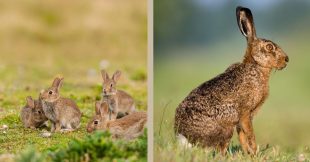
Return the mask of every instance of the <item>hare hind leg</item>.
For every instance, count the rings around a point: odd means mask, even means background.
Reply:
[[[222,153],[220,154],[224,155],[222,156],[226,155],[227,151],[230,141],[226,141],[221,143],[220,143],[218,147],[217,148],[218,151]]]
[[[224,129],[222,133],[224,134],[222,134],[222,138],[219,142],[218,147],[217,145],[217,150],[219,150],[220,151],[222,155],[226,155],[229,144],[232,137],[233,136],[234,128],[230,127],[225,129]]]

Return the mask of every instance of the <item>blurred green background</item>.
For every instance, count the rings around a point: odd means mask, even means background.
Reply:
[[[85,127],[90,118],[94,113],[94,101],[100,99],[102,80],[100,70],[105,68],[111,76],[117,69],[122,71],[122,75],[116,87],[126,91],[135,99],[138,109],[147,110],[147,70],[146,66],[147,52],[147,6],[145,0],[118,1],[100,0],[89,1],[85,0],[78,1],[74,0],[57,1],[51,0],[44,1],[26,0],[0,1],[0,124],[0,128],[5,124],[10,128],[4,131],[0,129],[0,153],[13,153],[18,152],[30,144],[36,146],[40,151],[52,148],[55,150],[61,146],[65,146],[74,138],[83,138],[86,133]],[[83,113],[81,129],[68,135],[57,134],[48,140],[40,136],[41,130],[34,130],[24,129],[19,119],[20,108],[25,105],[25,98],[30,95],[34,98],[38,98],[40,90],[49,87],[56,76],[64,76],[64,84],[61,90],[61,95],[75,100]]]
[[[310,1],[295,1],[281,0],[270,1],[266,0],[256,1],[196,0],[192,1],[182,0],[173,0],[169,1],[157,0],[154,4],[155,44],[154,61],[154,113],[155,151],[156,155],[170,155],[164,153],[166,147],[173,143],[174,137],[173,128],[175,108],[187,96],[189,92],[200,84],[223,72],[230,64],[242,61],[246,46],[246,39],[240,32],[237,25],[235,13],[235,7],[239,5],[251,8],[253,15],[258,37],[269,39],[280,45],[290,58],[287,68],[281,71],[273,72],[270,79],[270,96],[254,119],[254,128],[258,144],[262,146],[268,144],[273,146],[278,145],[285,150],[293,150],[310,145],[310,67],[309,61],[310,57]],[[234,144],[239,144],[234,136]]]

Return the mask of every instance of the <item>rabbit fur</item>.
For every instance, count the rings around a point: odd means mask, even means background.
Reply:
[[[101,102],[97,101],[95,105],[96,114],[88,124],[87,126],[87,130],[88,132],[92,132],[96,130],[105,130],[103,131],[109,130],[112,135],[113,138],[120,138],[128,140],[131,140],[136,138],[143,134],[143,129],[145,128],[147,120],[147,116],[146,112],[134,112],[119,119],[111,120],[109,120],[108,116],[108,106],[107,102]]]
[[[121,71],[116,71],[113,75],[111,79],[108,74],[105,70],[102,70],[101,72],[103,80],[102,98],[102,102],[107,102],[112,112],[111,113],[111,119],[115,119],[129,114],[133,112],[135,112],[135,108],[134,99],[127,93],[121,90],[117,90],[116,87],[117,82],[121,75]]]
[[[40,100],[33,100],[31,96],[28,96],[26,99],[27,102],[25,106],[22,108],[20,118],[25,128],[30,128],[34,129],[42,126],[45,122],[49,121],[48,120],[44,113],[41,102]]]
[[[58,78],[58,77],[54,79],[52,86],[42,92],[41,93],[40,95],[42,102],[43,109],[46,116],[51,122],[52,124],[51,132],[58,131],[63,131],[65,130],[72,131],[78,128],[80,124],[81,113],[78,107],[74,101],[70,99],[61,97],[60,94],[60,88],[62,84],[63,80],[63,78]]]

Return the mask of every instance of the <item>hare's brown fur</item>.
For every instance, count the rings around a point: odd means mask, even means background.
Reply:
[[[184,136],[191,143],[200,145],[204,147],[214,147],[225,153],[228,145],[233,134],[234,128],[236,127],[241,145],[244,151],[253,154],[257,151],[252,122],[253,117],[267,98],[269,90],[269,77],[272,69],[283,69],[286,65],[288,58],[278,45],[268,40],[257,38],[256,35],[252,15],[250,9],[239,7],[237,9],[237,18],[241,32],[247,37],[248,47],[243,62],[231,65],[225,72],[210,80],[202,84],[190,92],[190,93],[180,104],[176,110],[175,119],[175,132]]]

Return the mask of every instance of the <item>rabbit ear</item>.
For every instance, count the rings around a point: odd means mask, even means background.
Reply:
[[[255,38],[256,40],[256,32],[255,30],[253,17],[250,9],[239,6],[236,9],[237,22],[240,30],[243,35],[247,38],[248,42],[253,41]]]
[[[62,86],[64,78],[59,78],[57,85],[55,86],[57,89],[58,92]]]
[[[121,75],[121,71],[117,70],[113,75],[112,78],[115,82],[119,80],[117,79],[119,79]]]
[[[106,102],[102,102],[102,103],[99,101],[98,100],[95,104],[95,107],[96,115],[105,116],[103,115],[108,113],[108,104]]]
[[[105,70],[101,70],[101,74],[104,82],[107,82],[105,81],[109,80],[109,76],[107,72]]]
[[[100,115],[101,104],[98,100],[95,104],[95,109],[96,115]]]
[[[35,106],[34,100],[33,100],[31,96],[29,96],[26,98],[27,104],[30,108],[34,108]]]
[[[56,77],[53,82],[52,85],[53,87],[57,87],[59,83],[59,79],[60,78]]]
[[[102,115],[107,114],[109,110],[108,103],[107,102],[103,102],[102,104],[101,102],[101,113]]]

